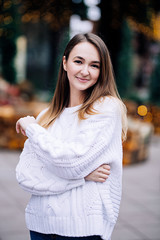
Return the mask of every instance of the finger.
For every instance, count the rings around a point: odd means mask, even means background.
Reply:
[[[96,170],[98,171],[96,172],[105,174],[109,175],[110,173],[110,171],[105,169],[101,167],[100,168]]]
[[[110,171],[110,166],[108,165],[102,165],[98,168],[96,169],[101,172],[108,170],[106,171]]]
[[[21,132],[25,137],[26,135],[25,131],[21,128]]]
[[[106,179],[102,178],[100,178],[95,181],[100,182],[102,183],[106,181]]]
[[[100,172],[99,178],[102,178],[106,180],[107,178],[108,180],[109,175],[108,175],[101,173]]]
[[[102,174],[110,175],[110,171],[105,169],[98,170],[99,173],[104,173]]]
[[[101,166],[103,167],[103,168],[107,170],[110,170],[110,165],[105,164]]]
[[[16,123],[16,132],[19,133],[20,129],[20,125],[18,120]]]

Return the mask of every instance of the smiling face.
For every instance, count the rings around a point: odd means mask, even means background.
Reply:
[[[67,61],[64,55],[63,60],[63,65],[64,69],[67,73],[70,89],[70,94],[75,93],[80,94],[80,91],[83,95],[83,92],[94,85],[98,80],[98,79],[100,72],[100,57],[98,52],[95,46],[92,44],[88,42],[81,42],[74,47],[70,53],[68,58]]]

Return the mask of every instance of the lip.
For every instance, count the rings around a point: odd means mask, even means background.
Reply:
[[[90,80],[88,79],[77,77],[76,77],[79,81],[85,83],[83,82],[88,82]]]

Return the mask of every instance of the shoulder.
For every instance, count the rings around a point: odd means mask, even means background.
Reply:
[[[110,124],[111,124],[118,121],[120,122],[122,117],[121,116],[121,110],[119,100],[113,97],[104,97],[95,101],[92,107],[93,109],[94,114],[88,115],[86,119],[88,121],[85,121],[88,125],[92,123],[101,124],[106,124],[106,122],[110,122]]]
[[[115,113],[120,114],[121,112],[121,101],[117,98],[109,96],[105,96],[107,97],[103,97],[99,99],[94,103],[93,107],[97,112],[101,114],[102,113]]]

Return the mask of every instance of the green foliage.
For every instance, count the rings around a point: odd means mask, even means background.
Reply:
[[[1,9],[0,22],[1,26],[0,31],[0,47],[2,71],[1,73],[4,78],[11,83],[15,83],[16,81],[16,70],[14,64],[14,60],[16,53],[16,39],[19,33],[19,15],[17,11],[17,1],[1,1],[0,4]]]
[[[61,33],[61,37],[58,44],[57,45],[58,52],[57,55],[57,59],[55,63],[55,70],[53,78],[54,82],[53,80],[53,86],[51,90],[52,95],[53,93],[53,92],[55,89],[58,77],[59,70],[60,66],[63,56],[65,48],[70,39],[69,33],[69,29],[67,28],[66,28],[63,33],[62,35]]]
[[[118,64],[117,71],[117,86],[121,97],[128,97],[129,94],[132,87],[132,83],[133,79],[132,74],[132,57],[133,53],[132,46],[131,40],[132,42],[132,32],[127,22],[128,21],[124,21],[122,27],[122,40],[121,49],[119,53],[117,64]]]
[[[14,65],[14,58],[16,54],[16,44],[14,39],[10,39],[3,37],[0,41],[2,49],[1,48],[2,60],[2,75],[7,81],[11,83],[15,83],[16,81],[16,71]]]
[[[158,105],[160,105],[160,53],[157,58],[157,60],[156,65],[151,77],[150,92],[150,101],[155,104]]]

